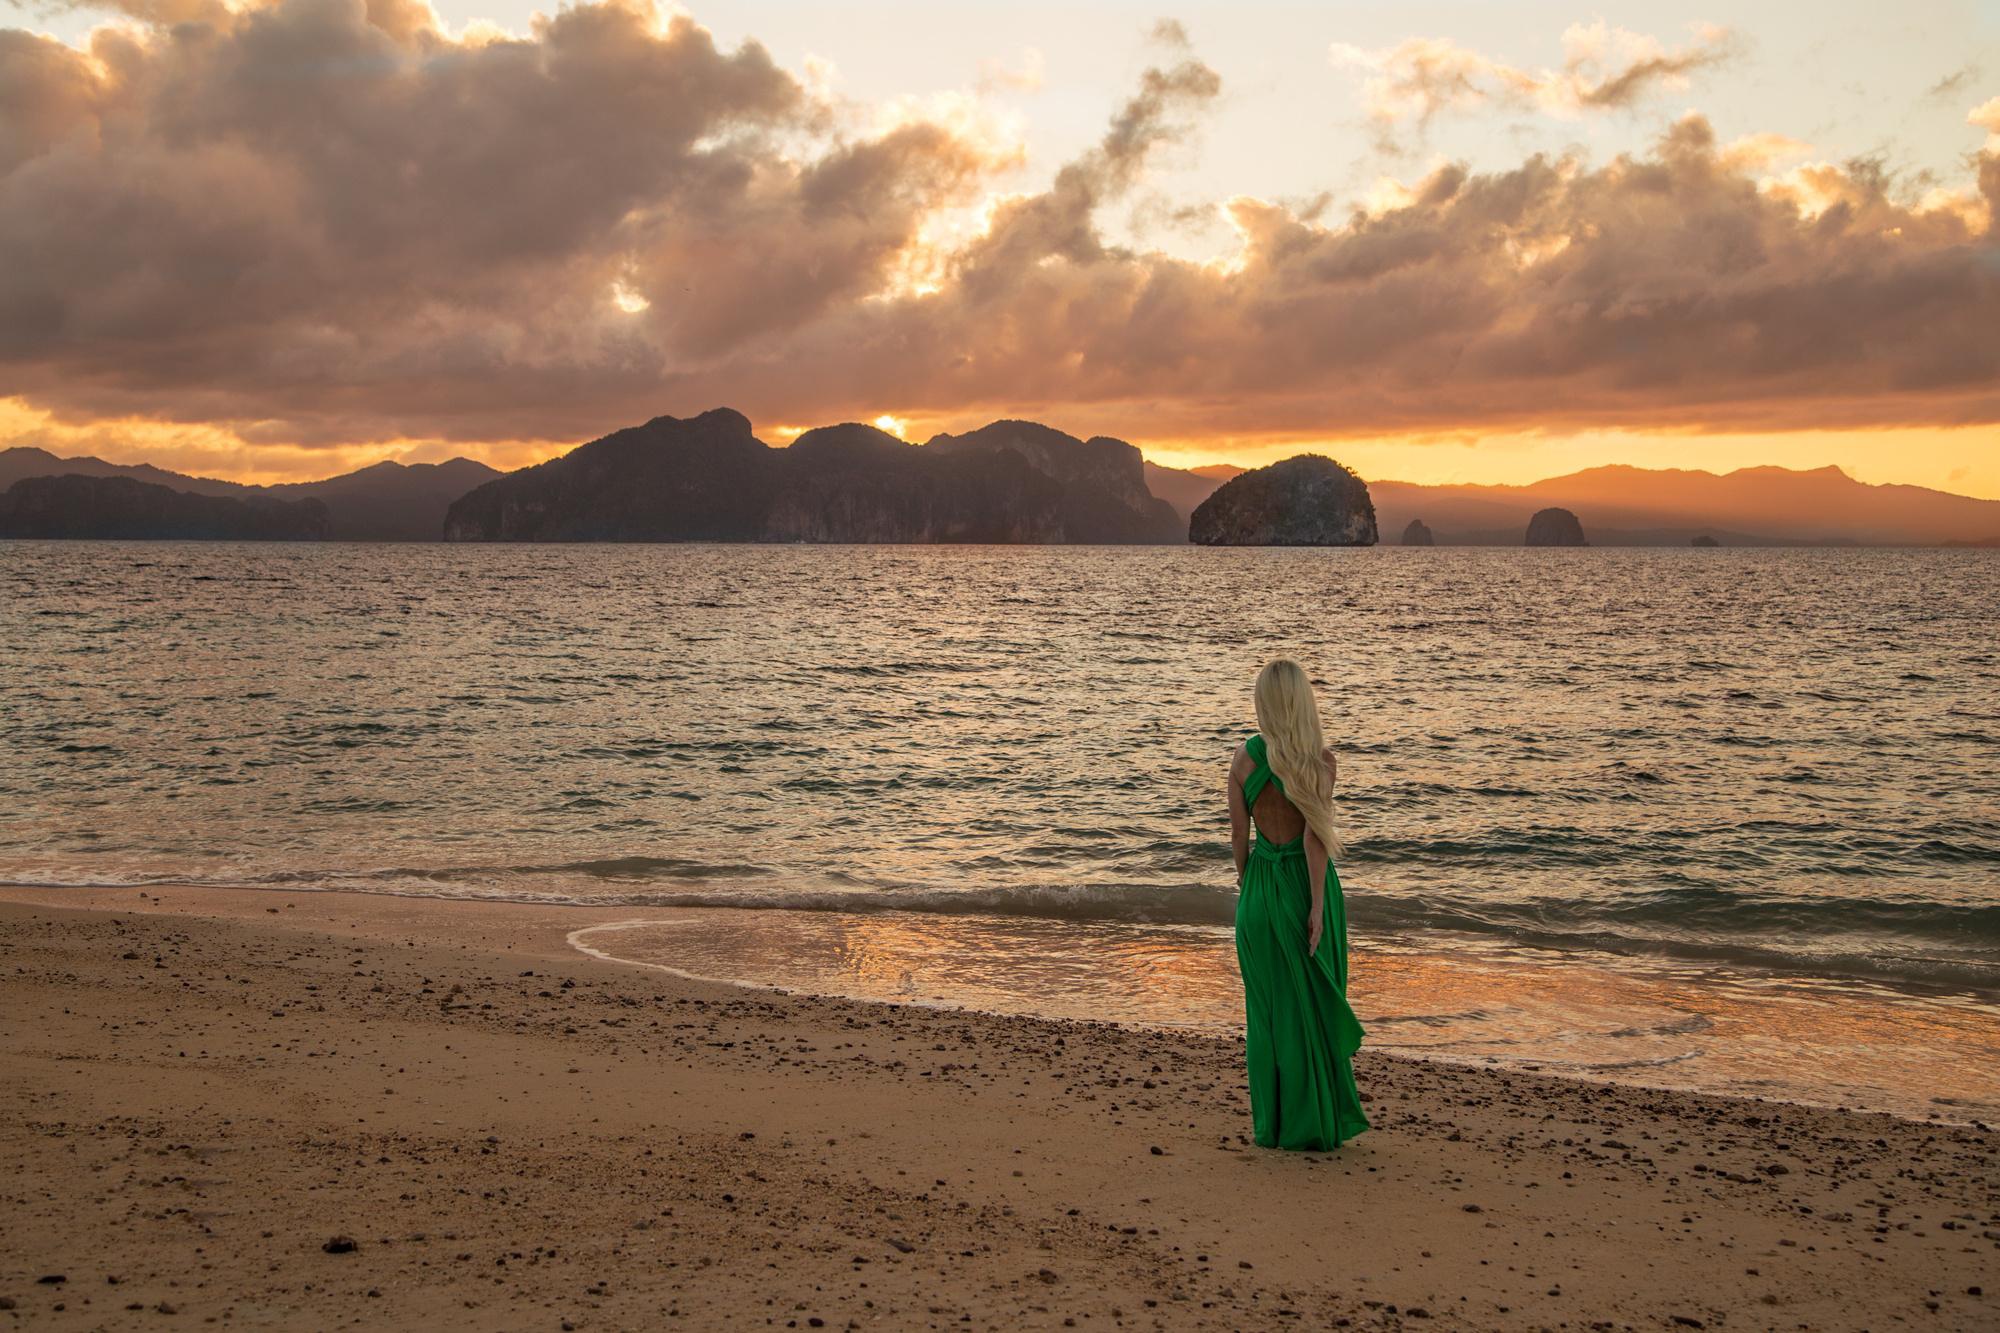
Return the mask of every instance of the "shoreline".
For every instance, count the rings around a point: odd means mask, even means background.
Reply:
[[[994,1018],[1107,1026],[1139,1033],[1188,1036],[1236,1047],[1234,1036],[1206,1023],[1117,1018],[1084,1019],[1057,1013],[1004,1009],[943,997],[891,996],[807,987],[749,977],[700,972],[666,962],[626,956],[582,942],[578,937],[601,931],[701,925],[698,913],[755,910],[717,907],[666,907],[651,909],[660,915],[594,923],[567,932],[566,942],[578,952],[607,963],[655,971],[683,981],[773,995],[970,1014]],[[1586,1065],[1561,1067],[1562,1061],[1523,1055],[1510,1057],[1441,1050],[1414,1051],[1408,1046],[1371,1033],[1363,1046],[1379,1059],[1423,1064],[1432,1063],[1546,1077],[1589,1086],[1691,1092],[1701,1096],[1750,1105],[1790,1105],[1840,1113],[1884,1115],[1914,1125],[1959,1125],[1982,1130],[1994,1128],[1982,1105],[1932,1100],[1922,1112],[1888,1106],[1866,1106],[1778,1092],[1760,1093],[1678,1085],[1617,1076],[1602,1067]],[[1661,1061],[1634,1060],[1626,1068],[1658,1067],[1679,1057]]]
[[[1237,1044],[1217,1036],[741,989],[592,957],[567,944],[569,931],[631,917],[631,911],[346,893],[148,888],[0,892],[0,1034],[8,1070],[0,1293],[34,1327],[157,1326],[162,1312],[261,1326],[422,1323],[443,1327],[671,1326],[1038,1327],[1550,1326],[1608,1320],[1633,1327],[1973,1327],[1996,1318],[1991,1296],[1973,1293],[2000,1253],[1994,1134],[1980,1128],[1368,1053],[1356,1061],[1375,1129],[1334,1153],[1289,1156],[1251,1149]]]
[[[1066,1007],[936,993],[861,985],[858,978],[833,975],[804,980],[749,970],[705,969],[636,951],[618,952],[580,941],[592,932],[702,926],[719,918],[767,916],[776,934],[786,934],[786,919],[872,924],[904,917],[930,925],[977,926],[986,916],[890,907],[854,911],[781,909],[710,902],[652,904],[621,899],[535,898],[322,885],[159,880],[93,884],[0,881],[0,902],[18,899],[58,906],[85,902],[124,905],[126,894],[150,895],[303,896],[400,901],[469,911],[526,909],[559,914],[579,923],[563,932],[569,949],[611,965],[655,971],[685,982],[747,993],[1055,1022],[1088,1021],[1142,1033],[1177,1034],[1229,1042],[1240,1025],[1239,994],[1231,967],[1229,1015],[1218,1019],[1211,1000],[1202,1019],[1075,1012],[1089,1006],[1073,1001]],[[1522,1046],[1495,1055],[1476,1048],[1490,1043],[1455,1035],[1442,1043],[1399,1040],[1383,1029],[1414,1024],[1429,1031],[1438,1021],[1428,1013],[1403,1011],[1414,998],[1406,983],[1394,994],[1382,995],[1380,965],[1389,956],[1397,972],[1452,978],[1469,967],[1455,950],[1401,940],[1371,944],[1372,963],[1357,978],[1373,1000],[1391,1009],[1362,1015],[1370,1031],[1364,1048],[1380,1058],[1438,1063],[1555,1078],[1595,1086],[1688,1092],[1756,1105],[1794,1105],[1830,1111],[1888,1115],[1913,1124],[1994,1128],[2000,1121],[1990,1077],[1974,1090],[1948,1082],[1923,1098],[1888,1093],[1893,1083],[1841,1080],[1813,1082],[1766,1065],[1759,1080],[1731,1079],[1708,1067],[1717,1061],[1755,1069],[1756,1054],[1734,1051],[1727,1040],[1674,1055],[1634,1055],[1597,1050],[1594,1057],[1575,1051],[1535,1054],[1534,1015],[1508,1014],[1510,1021],[1530,1020],[1528,1029],[1507,1029]],[[1791,996],[1784,1003],[1847,1004],[1847,1022],[1870,1020],[1858,1030],[1863,1040],[1899,1039],[1880,1022],[1913,1023],[1935,1034],[1940,1021],[1962,1022],[1956,1013],[1904,1009],[1908,1005],[1959,1007],[1954,1001],[1975,998],[1962,989],[1900,991],[1857,1010],[1856,978],[1834,976],[1825,990],[1798,985],[1823,979],[1755,969],[1724,970],[1718,983],[1675,998],[1673,1011],[1708,1029],[1727,1012],[1726,995],[1749,992]],[[1567,953],[1533,945],[1492,957],[1476,951],[1475,975],[1526,967],[1520,981],[1539,990],[1566,976],[1590,975],[1655,986],[1682,960]],[[1687,1079],[1649,1081],[1635,1073],[1697,1060],[1703,1072]],[[1509,1005],[1510,981],[1458,1000],[1482,1008]],[[1953,1068],[1966,1051],[1929,1047],[1927,1057]],[[796,973],[798,958],[811,956],[811,942],[787,936],[787,946],[803,949],[788,962]],[[1746,1034],[1757,1026],[1738,1013],[1728,1020]],[[1020,920],[1002,912],[991,921],[1016,927]],[[1684,998],[1698,992],[1708,1001],[1706,1009]],[[1786,1030],[1783,1042],[1813,1035]],[[1615,997],[1590,995],[1586,1008]],[[1821,1056],[1837,1059],[1836,1051],[1821,1047]],[[1629,1025],[1613,1036],[1638,1035]],[[1139,924],[1143,930],[1179,927]]]

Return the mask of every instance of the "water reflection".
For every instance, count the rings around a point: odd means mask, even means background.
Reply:
[[[1353,953],[1351,998],[1375,1049],[1651,1085],[1775,1097],[1959,1120],[2000,1114],[2000,1031],[1989,1009],[1968,998],[1910,996],[1867,983],[1769,977],[1685,964],[1496,949],[1476,939],[1362,946]],[[1220,927],[1094,923],[1087,929],[1049,920],[883,912],[866,914],[687,908],[576,932],[575,943],[595,953],[699,976],[865,999],[960,1006],[997,1012],[1233,1033],[1241,1023],[1241,995],[1230,932]]]

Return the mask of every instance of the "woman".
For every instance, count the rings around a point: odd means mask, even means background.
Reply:
[[[1341,887],[1330,858],[1343,850],[1333,827],[1332,796],[1336,767],[1332,751],[1324,747],[1312,686],[1298,664],[1281,658],[1266,665],[1255,682],[1255,709],[1260,732],[1238,748],[1231,767],[1228,793],[1234,855],[1239,881],[1235,939],[1246,998],[1248,1070],[1256,1144],[1298,1150],[1329,1150],[1368,1127],[1349,1063],[1364,1034],[1346,1000],[1346,922]]]

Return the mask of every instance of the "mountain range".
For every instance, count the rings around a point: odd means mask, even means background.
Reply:
[[[319,500],[326,508],[325,536],[349,540],[437,540],[447,535],[464,539],[632,534],[629,538],[839,541],[1172,542],[1185,541],[1189,514],[1219,486],[1245,469],[1223,464],[1179,470],[1144,461],[1134,446],[1104,436],[1083,440],[1032,422],[1005,421],[915,446],[867,426],[850,424],[807,431],[785,449],[762,444],[739,413],[721,409],[683,421],[668,416],[594,441],[541,465],[506,474],[464,457],[436,464],[383,463],[319,481],[257,486],[21,447],[0,450],[0,495],[23,478],[69,475],[121,477],[176,492],[241,500]],[[1610,465],[1521,486],[1425,485],[1389,480],[1368,483],[1381,532],[1395,535],[1419,519],[1442,545],[1521,545],[1532,514],[1556,506],[1576,513],[1591,545],[1688,545],[1699,538],[1725,545],[2000,545],[2000,503],[1911,485],[1861,483],[1833,466],[1807,470],[1754,466],[1726,473]],[[130,510],[129,494],[52,490],[36,503],[116,501]],[[88,509],[68,530],[88,534]],[[239,512],[237,526],[264,521]]]
[[[1184,520],[1190,518],[1193,511],[1221,485],[1244,472],[1243,468],[1226,464],[1208,465],[1186,470],[1170,468],[1148,461],[1144,466],[1145,481],[1152,494],[1169,503]]]
[[[238,497],[183,491],[129,477],[68,474],[22,478],[0,494],[0,537],[41,539],[312,541],[326,539],[329,527],[328,507],[318,498],[287,500],[256,494]]]
[[[238,500],[321,501],[327,509],[323,535],[335,540],[386,541],[438,541],[447,509],[460,496],[502,472],[464,457],[437,464],[403,464],[387,460],[353,472],[317,481],[258,486],[181,474],[145,464],[119,465],[91,457],[62,458],[38,447],[16,447],[0,450],[0,494],[24,478],[69,475],[120,477],[182,493]]]

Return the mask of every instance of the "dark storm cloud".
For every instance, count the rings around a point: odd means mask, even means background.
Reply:
[[[1765,183],[1697,117],[1678,122],[1650,151],[1600,164],[1537,156],[1506,172],[1440,168],[1391,205],[1345,215],[1242,198],[1223,206],[1243,242],[1230,264],[1203,265],[1118,245],[1100,227],[1105,207],[1137,196],[1154,154],[1188,135],[1222,84],[1175,34],[1094,143],[1038,193],[998,198],[978,235],[941,247],[925,224],[994,185],[1010,151],[923,115],[855,130],[856,112],[819,99],[753,44],[725,52],[699,26],[623,3],[568,7],[523,38],[452,38],[412,0],[292,0],[232,14],[189,0],[127,0],[151,26],[99,30],[86,53],[15,30],[0,35],[0,390],[73,421],[130,416],[221,424],[245,441],[320,444],[415,437],[481,441],[584,438],[619,424],[729,401],[770,425],[900,413],[1054,415],[1131,435],[1260,430],[1335,433],[1508,423],[1739,426],[1985,421],[2000,417],[2000,266],[1989,216],[2000,199],[2000,157],[1982,154],[1976,190],[1921,210],[1864,168],[1819,167]]]

